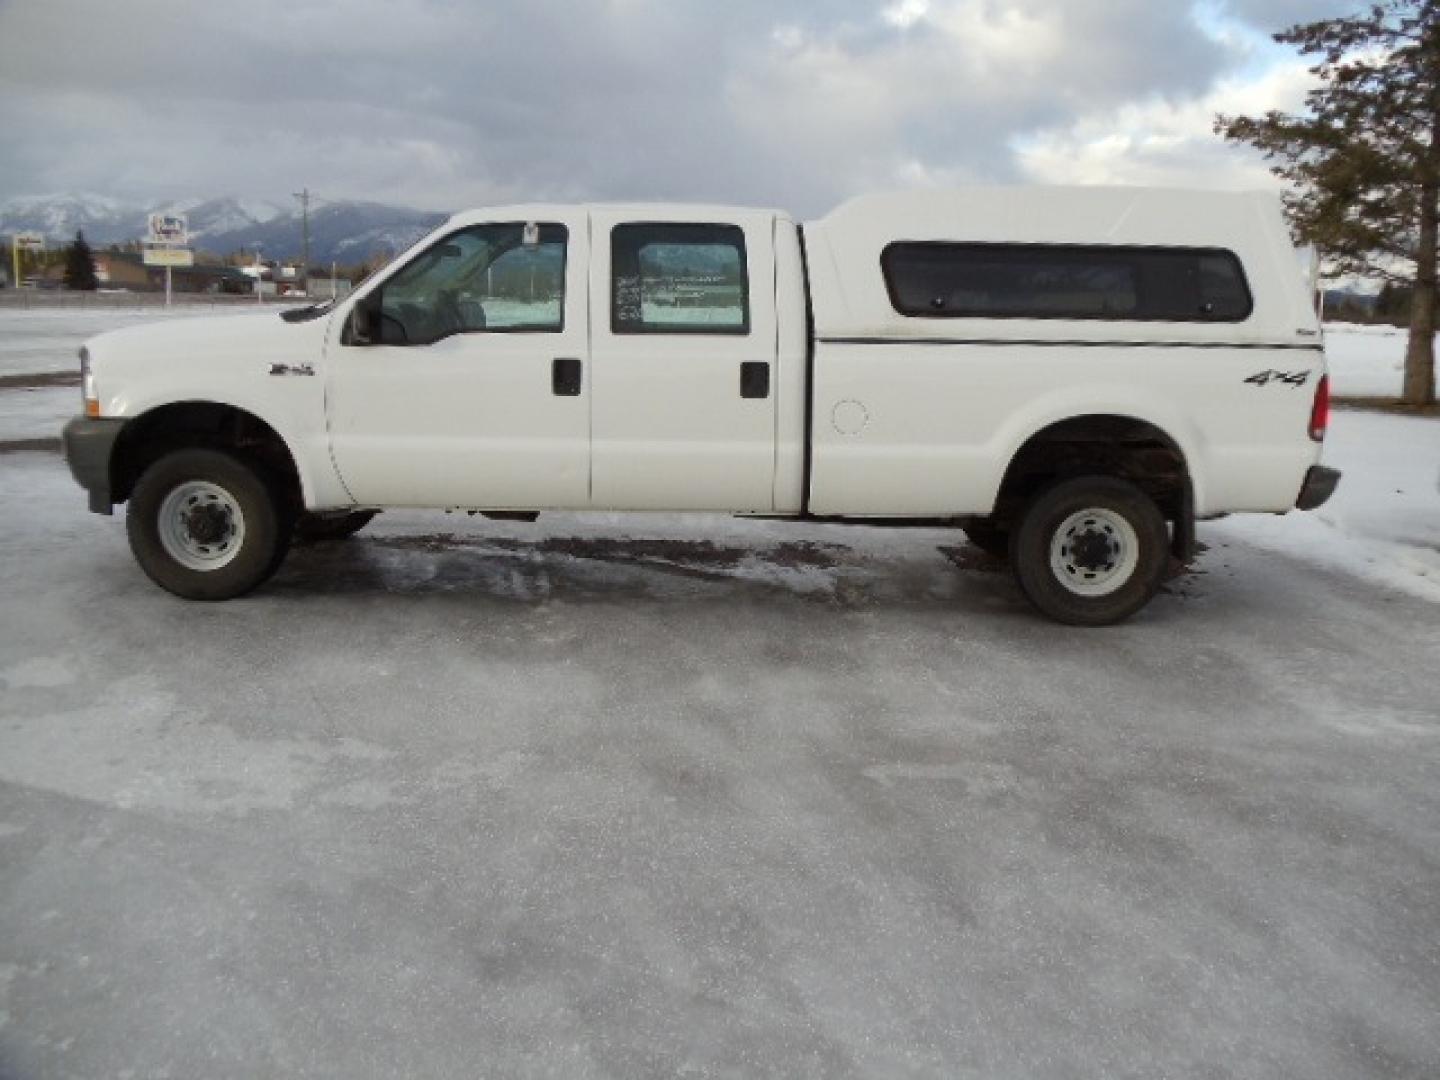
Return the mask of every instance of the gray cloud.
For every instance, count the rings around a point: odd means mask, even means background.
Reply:
[[[813,214],[856,189],[912,183],[1010,179],[1019,175],[1014,144],[1028,133],[1058,129],[1131,101],[1199,96],[1247,56],[1203,31],[1186,4],[1137,0],[852,0],[818,4],[787,0],[608,0],[598,3],[510,0],[483,5],[439,0],[356,0],[301,4],[283,0],[198,5],[174,0],[49,0],[0,6],[0,196],[81,188],[133,199],[233,193],[280,200],[304,184],[327,194],[439,208],[529,198],[668,198],[767,203]],[[1229,14],[1259,27],[1330,13],[1324,0],[1230,0]]]
[[[1352,14],[1368,9],[1373,0],[1225,0],[1224,7],[1236,17],[1268,33],[1272,33],[1296,24]]]

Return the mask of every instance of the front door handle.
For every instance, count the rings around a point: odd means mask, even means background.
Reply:
[[[740,369],[740,393],[742,398],[753,399],[761,399],[768,398],[770,393],[770,364],[766,362],[742,362]]]
[[[554,358],[552,365],[552,391],[555,396],[580,396],[582,387],[582,365],[580,359],[570,357]]]

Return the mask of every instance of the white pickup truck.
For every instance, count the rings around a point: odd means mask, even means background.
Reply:
[[[1112,624],[1141,608],[1161,585],[1170,557],[1191,558],[1196,518],[1318,507],[1340,475],[1318,465],[1329,406],[1323,342],[1312,299],[1274,196],[1123,188],[1039,188],[918,192],[860,197],[803,227],[782,212],[693,205],[520,205],[459,213],[340,303],[248,316],[172,322],[102,334],[81,349],[84,413],[65,428],[66,458],[97,513],[129,501],[127,530],[137,561],[160,586],[189,599],[225,599],[248,592],[273,574],[294,539],[349,535],[385,507],[460,508],[525,519],[545,510],[699,511],[871,524],[954,524],[984,549],[1011,562],[1021,590],[1043,613],[1073,624]]]

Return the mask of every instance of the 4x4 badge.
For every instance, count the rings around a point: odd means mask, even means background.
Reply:
[[[1310,370],[1295,372],[1285,372],[1271,369],[1254,374],[1244,379],[1245,383],[1260,386],[1266,385],[1272,381],[1294,387],[1304,386],[1312,373]]]

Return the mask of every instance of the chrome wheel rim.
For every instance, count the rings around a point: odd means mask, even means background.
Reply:
[[[1055,577],[1069,592],[1086,597],[1106,596],[1120,589],[1132,578],[1139,563],[1139,542],[1135,530],[1124,517],[1112,511],[1099,508],[1086,508],[1067,517],[1053,533],[1050,548],[1050,567]]]
[[[236,498],[223,488],[207,481],[191,480],[176,486],[165,498],[158,513],[157,523],[160,542],[167,554],[185,569],[203,572],[217,570],[233,561],[242,548],[245,535],[244,517]]]

